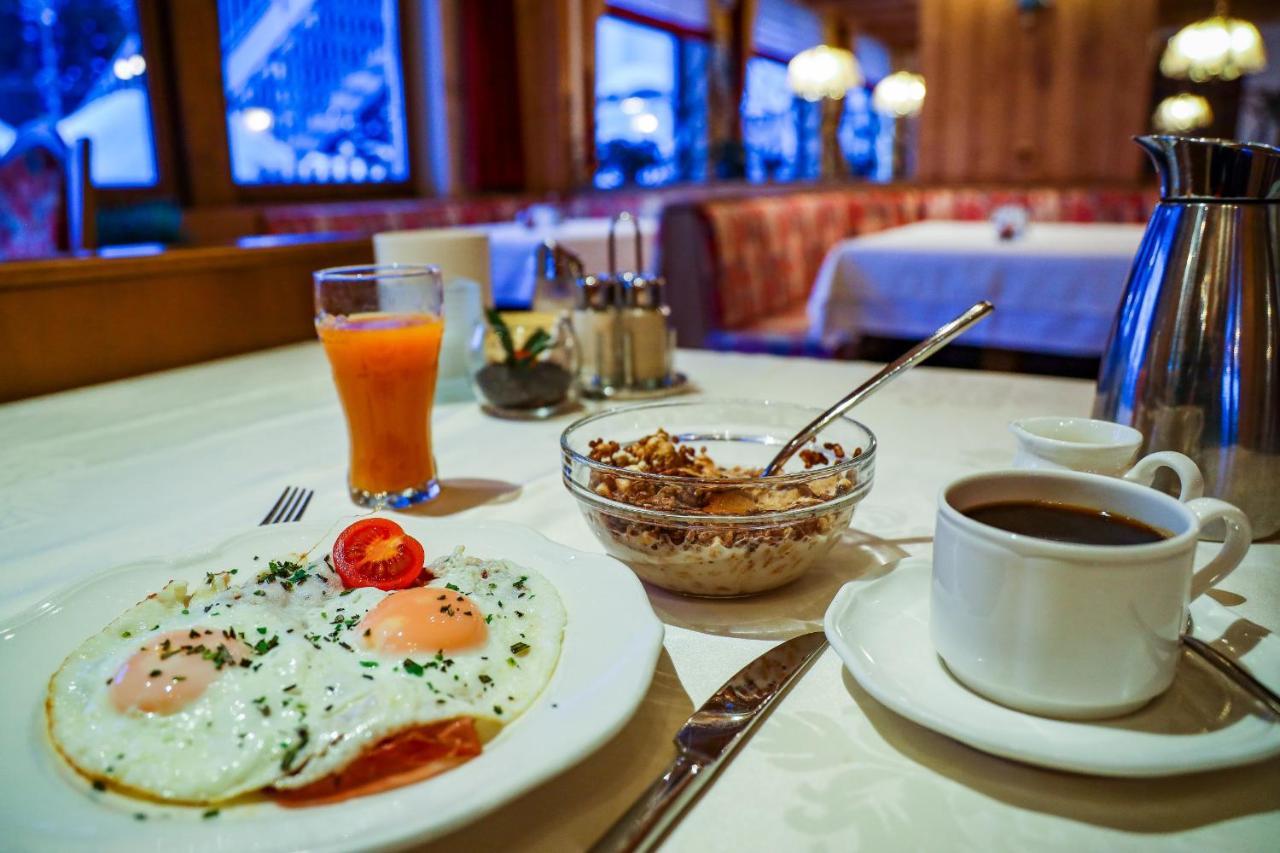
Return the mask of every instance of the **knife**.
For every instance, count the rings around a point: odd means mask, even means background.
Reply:
[[[669,767],[590,849],[590,853],[616,853],[652,850],[677,820],[767,713],[772,705],[827,645],[824,633],[816,632],[793,638],[764,653],[734,675],[686,721],[675,737],[678,755]]]

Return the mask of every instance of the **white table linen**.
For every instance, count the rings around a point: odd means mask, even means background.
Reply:
[[[672,833],[664,849],[698,851],[785,850],[1273,850],[1280,835],[1280,758],[1244,768],[1164,780],[1107,780],[1043,770],[985,755],[900,718],[871,699],[826,651]],[[340,410],[319,345],[305,344],[0,407],[0,624],[62,585],[122,562],[205,548],[257,523],[286,483],[317,489],[306,518],[315,520],[352,512],[345,494],[346,439]],[[833,592],[847,579],[872,580],[903,554],[929,554],[936,492],[950,478],[1009,463],[1015,446],[1006,421],[1037,414],[1086,414],[1093,391],[1088,382],[925,368],[911,372],[857,411],[880,440],[875,486],[854,517],[853,530],[829,559],[795,585],[759,598],[713,603],[652,592],[650,601],[668,626],[664,652],[648,696],[630,725],[592,757],[487,818],[424,849],[581,850],[610,824],[673,756],[672,733],[728,676],[786,635],[817,628]],[[521,522],[568,546],[601,552],[560,481],[557,438],[569,417],[534,424],[487,419],[472,403],[438,406],[434,427],[445,492],[421,512]],[[826,405],[869,376],[876,365],[681,351],[677,366],[714,394]],[[1233,608],[1238,615],[1280,630],[1280,544],[1262,544],[1223,586],[1245,598]]]
[[[1032,223],[1018,239],[1000,240],[992,223],[984,222],[924,221],[843,241],[830,249],[818,274],[807,306],[812,333],[830,345],[869,335],[908,339],[923,338],[973,303],[986,298],[996,305],[996,313],[963,336],[963,344],[1068,356],[1098,356],[1103,349],[1144,230],[1142,226],[1113,224]]]
[[[534,296],[534,266],[537,247],[548,238],[582,258],[586,274],[608,272],[608,239],[610,220],[606,218],[575,218],[545,227],[530,227],[514,222],[475,226],[489,234],[493,296],[496,303],[502,305],[528,304]],[[658,223],[655,218],[641,217],[639,221],[645,273],[657,269],[656,242]],[[623,223],[617,229],[617,262],[621,270],[634,270],[634,235],[630,224]]]

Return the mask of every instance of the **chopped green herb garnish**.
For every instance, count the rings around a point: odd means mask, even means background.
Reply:
[[[407,658],[401,663],[406,673],[416,676],[422,676],[424,671],[423,666],[408,658]]]
[[[510,646],[510,649],[513,655],[517,657],[521,657],[527,654],[531,646],[523,642],[517,642]]]
[[[308,729],[304,727],[297,728],[298,739],[287,750],[281,762],[281,769],[286,771],[290,770],[293,762],[299,753],[309,741],[309,733]]]
[[[202,814],[202,818],[206,819],[210,819],[216,817],[220,814],[220,810],[215,808],[207,810]]]

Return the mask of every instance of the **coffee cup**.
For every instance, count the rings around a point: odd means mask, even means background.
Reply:
[[[1158,451],[1134,462],[1143,440],[1142,433],[1131,427],[1108,421],[1074,417],[1047,416],[1015,420],[1008,425],[1019,444],[1013,463],[1014,468],[1041,470],[1069,470],[1125,478],[1150,486],[1161,468],[1171,469],[1178,477],[1180,488],[1179,499],[1185,501],[1203,495],[1204,479],[1196,463],[1186,455],[1173,451]]]
[[[1005,470],[964,477],[943,488],[939,496],[933,560],[930,628],[934,646],[952,674],[970,689],[1005,706],[1051,717],[1086,719],[1121,715],[1140,707],[1171,686],[1179,656],[1179,640],[1190,601],[1221,580],[1240,563],[1251,543],[1249,521],[1239,509],[1215,498],[1197,498],[1184,502],[1134,482],[1076,471]],[[1005,512],[1025,504],[1083,513],[1083,520],[1096,513],[1099,524],[1124,524],[1153,533],[1146,544],[1081,544],[1087,540],[1057,541],[977,520],[972,515],[990,519],[993,507]],[[1193,572],[1200,530],[1214,522],[1224,522],[1227,534],[1213,558]]]

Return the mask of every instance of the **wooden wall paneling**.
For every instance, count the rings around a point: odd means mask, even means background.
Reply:
[[[1146,129],[1152,58],[1149,36],[1155,26],[1156,0],[1063,0],[1041,10],[1021,12],[1009,0],[923,0],[921,7],[921,67],[930,88],[921,122],[920,174],[923,179],[950,181],[974,180],[1129,181],[1137,178],[1140,159],[1128,136]]]
[[[970,95],[974,103],[972,120],[965,135],[967,146],[966,158],[979,178],[986,179],[996,178],[1006,171],[1011,159],[1011,137],[1012,115],[1016,102],[1017,84],[1010,80],[1008,96],[1004,98],[982,97],[975,93]],[[984,0],[974,6],[971,20],[973,61],[979,80],[997,80],[1020,71],[1009,48],[1019,42],[1016,18],[1012,18],[1003,7],[1011,5],[1000,0]]]
[[[1033,15],[1025,15],[1017,23],[1023,36],[1012,40],[1012,50],[1009,57],[1012,67],[1017,69],[1013,82],[1013,90],[1009,108],[1012,117],[1007,145],[1007,177],[1016,180],[1029,180],[1037,173],[1038,165],[1036,161],[1040,138],[1048,112],[1046,100],[1038,95],[1047,85],[1050,72],[1050,61],[1046,35],[1047,28]]]
[[[1080,48],[1078,7],[1091,0],[1077,0],[1070,6],[1060,4],[1035,14],[1044,16],[1044,23],[1052,37],[1049,46],[1051,72],[1045,87],[1037,94],[1045,100],[1047,109],[1043,130],[1037,144],[1041,163],[1035,175],[1049,180],[1064,179],[1071,171],[1071,161],[1075,154],[1075,142],[1073,129],[1086,120],[1088,105],[1075,95],[1078,54]],[[1080,177],[1087,177],[1085,171]]]
[[[172,250],[149,256],[109,259],[86,257],[0,264],[0,401],[18,399],[314,338],[311,272],[329,266],[371,262],[373,249],[366,239],[248,249],[233,247]]]
[[[930,77],[926,77],[927,93],[921,114],[917,121],[916,154],[916,176],[922,180],[938,180],[942,157],[941,143],[943,136],[939,129],[947,111],[940,102],[942,89]],[[920,14],[920,42],[918,48],[919,66],[916,70],[925,70],[937,74],[945,74],[947,69],[942,35],[945,24],[946,8],[941,7],[930,10],[929,14]],[[924,6],[938,0],[923,0]]]

